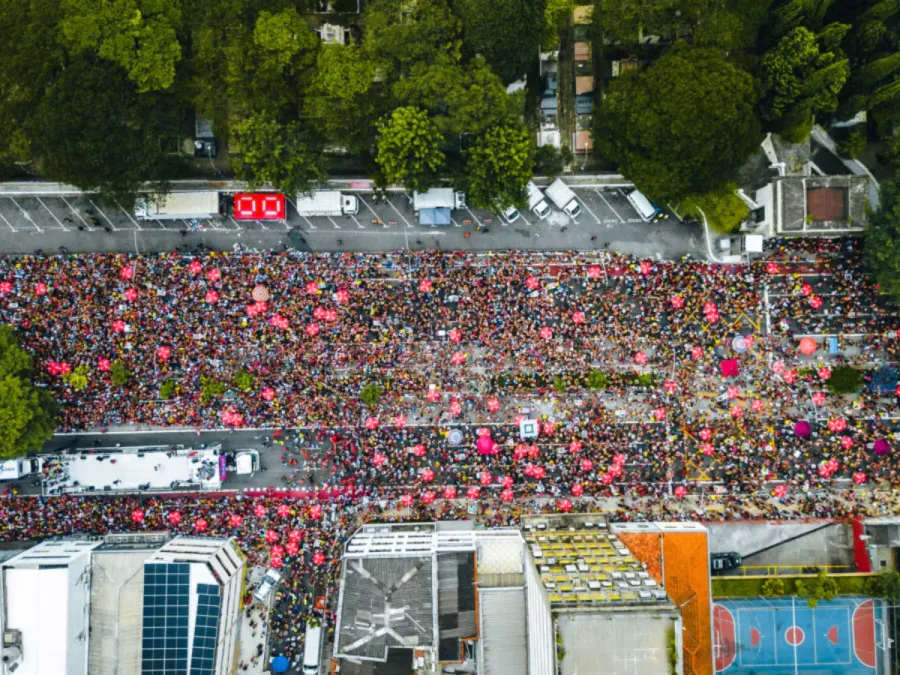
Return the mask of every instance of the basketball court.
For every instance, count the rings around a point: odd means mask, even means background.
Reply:
[[[880,601],[860,596],[843,596],[829,602],[820,601],[814,610],[801,598],[763,598],[720,601],[715,604],[713,610],[714,654],[716,672],[737,675],[768,675],[793,673],[797,675],[880,675],[887,672],[887,651],[884,638],[885,611]]]

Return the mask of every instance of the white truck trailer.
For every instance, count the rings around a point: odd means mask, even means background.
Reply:
[[[310,195],[298,194],[296,198],[296,207],[298,214],[304,217],[353,215],[357,213],[359,208],[358,198],[354,195],[346,195],[334,190],[317,191]]]
[[[190,219],[204,219],[220,217],[219,195],[218,191],[195,191],[193,192],[180,192],[150,196],[140,199],[136,206],[136,217],[141,220]]]
[[[546,190],[546,195],[558,208],[566,213],[574,219],[580,215],[582,210],[581,206],[576,197],[575,193],[558,177]]]

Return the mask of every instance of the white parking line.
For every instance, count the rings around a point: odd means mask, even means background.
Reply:
[[[465,209],[470,215],[476,224],[480,226],[482,223],[468,207],[466,205]]]
[[[0,213],[0,217],[8,226],[13,232],[17,232],[16,228],[14,228],[10,222]]]
[[[42,233],[43,231],[34,221],[28,212],[27,212],[11,197],[6,197],[11,200],[14,204],[22,213],[25,219],[32,224],[39,233]]]
[[[40,197],[36,195],[36,199],[43,207],[53,218],[59,225],[61,229],[68,232],[69,230],[59,219],[46,205],[41,199]]]
[[[452,224],[456,227],[461,227],[461,225],[454,220],[451,215],[451,220]]]
[[[379,214],[375,212],[371,205],[370,206],[361,194],[359,199],[369,210],[375,217],[379,223],[383,223],[383,222]]]
[[[377,231],[367,231],[357,232],[357,235],[364,236],[373,236],[380,237],[393,235],[394,236],[401,236],[408,237],[409,231],[405,229]],[[421,233],[427,236],[446,236],[448,232],[444,231],[435,230],[426,232]],[[334,235],[334,231],[325,230],[307,234],[329,234]]]
[[[624,218],[613,208],[611,204],[603,195],[599,190],[595,189],[594,191],[604,202],[609,208],[619,219],[622,223],[626,222]]]
[[[307,217],[299,213],[296,204],[287,197],[286,198],[287,202],[294,207],[295,211],[297,211],[298,215],[305,220],[308,225],[310,229],[314,230],[318,229]]]
[[[350,214],[350,216],[354,221],[360,229],[365,229],[365,228],[353,214]]]
[[[525,223],[529,228],[532,224],[525,216],[525,215],[524,211],[520,211],[520,216]]]
[[[71,211],[79,218],[89,231],[92,231],[92,229],[88,222],[81,216],[77,209],[74,208],[65,198],[65,196],[61,196],[62,201],[66,204]]]
[[[392,203],[389,198],[385,200],[391,207],[401,218],[408,227],[413,227],[410,223],[396,207]]]
[[[326,216],[330,222],[334,225],[335,229],[343,229],[330,217],[332,216]]]
[[[130,213],[123,208],[120,203],[116,199],[115,204],[120,208],[133,223],[138,231],[143,229],[136,220],[132,217]]]
[[[598,225],[602,223],[600,220],[581,198],[576,195],[576,198],[579,202],[595,220]],[[574,222],[574,217],[573,220]]]
[[[113,231],[117,231],[118,230],[113,223],[103,211],[97,204],[93,202],[93,200],[89,198],[90,203],[94,206],[101,215],[106,219],[110,226]]]

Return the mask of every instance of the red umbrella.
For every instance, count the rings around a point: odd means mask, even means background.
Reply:
[[[171,348],[167,346],[162,346],[157,349],[156,354],[157,358],[162,361],[166,361],[170,358],[171,354]]]
[[[700,360],[703,356],[703,349],[698,346],[692,348],[691,355],[694,360]]]
[[[221,274],[219,270],[215,268],[208,269],[207,276],[208,282],[218,282],[221,278]]]
[[[132,521],[136,523],[142,523],[145,517],[145,512],[140,509],[133,510],[131,515]]]
[[[545,326],[540,329],[539,333],[541,338],[547,340],[551,339],[553,335],[553,331],[551,327]]]
[[[776,497],[780,499],[786,496],[788,489],[785,484],[780,484],[774,487],[773,493]]]
[[[412,505],[414,500],[412,496],[408,494],[403,494],[400,499],[402,506],[408,508]]]
[[[507,475],[502,478],[501,483],[503,488],[510,488],[514,484],[514,480],[511,476]]]
[[[544,468],[540,466],[535,466],[533,472],[533,477],[538,480],[542,479],[545,476],[546,472]]]
[[[841,432],[845,430],[847,425],[845,420],[841,418],[833,418],[828,421],[827,425],[829,430],[833,432]]]
[[[580,324],[584,323],[585,319],[585,313],[581,311],[575,311],[572,315],[572,321],[576,324]]]
[[[539,288],[541,284],[538,278],[534,276],[528,276],[526,279],[526,286],[531,290],[535,290]]]
[[[296,542],[290,541],[285,545],[285,549],[288,555],[294,556],[298,554],[299,550],[299,546]]]
[[[756,413],[762,412],[764,408],[764,401],[757,399],[751,402],[751,410]]]
[[[253,512],[256,517],[261,518],[265,516],[267,512],[267,510],[265,506],[261,504],[256,504],[254,507]]]
[[[333,309],[327,309],[324,315],[324,319],[328,322],[334,322],[338,319],[337,311]]]
[[[718,311],[716,304],[710,301],[708,301],[704,304],[703,311],[706,314],[713,313]]]
[[[536,467],[532,464],[530,463],[525,465],[524,471],[525,475],[530,477],[534,477]]]
[[[72,368],[69,364],[63,361],[59,364],[59,375],[67,375],[72,372]]]
[[[207,530],[208,524],[206,520],[201,518],[195,521],[194,525],[194,529],[198,532],[203,532]]]
[[[308,510],[308,514],[311,519],[317,520],[322,517],[323,513],[321,506],[315,504],[310,506]]]
[[[527,447],[527,452],[529,459],[535,459],[539,457],[540,453],[538,446],[532,445]]]
[[[386,463],[387,459],[385,455],[381,453],[375,453],[372,458],[372,462],[376,467],[380,467]]]
[[[602,474],[600,480],[604,485],[608,485],[612,483],[615,477],[609,472]]]
[[[437,389],[431,388],[427,391],[426,397],[430,402],[434,403],[440,400],[441,396]]]
[[[581,442],[576,439],[570,442],[569,447],[569,451],[572,453],[577,453],[581,451],[583,446]]]
[[[661,421],[665,419],[666,415],[666,409],[663,407],[657,407],[654,412],[654,416],[657,421]]]
[[[305,289],[306,293],[310,295],[314,295],[319,293],[319,288],[317,283],[313,281],[310,281],[305,284]]]
[[[770,274],[779,274],[779,268],[778,264],[773,262],[769,262],[766,266],[766,271]]]
[[[420,443],[413,446],[412,453],[417,457],[424,457],[426,453],[426,449],[425,445]]]
[[[282,504],[277,507],[276,512],[279,517],[288,517],[290,514],[290,508],[287,504]]]
[[[303,536],[302,532],[295,529],[291,529],[288,534],[288,540],[291,542],[298,542],[302,540]]]
[[[705,317],[709,323],[714,323],[718,321],[720,317],[719,316],[718,312],[713,312],[705,315]]]
[[[178,525],[182,518],[181,513],[177,511],[170,511],[167,517],[168,521],[173,525]]]
[[[841,447],[846,450],[851,448],[854,444],[853,438],[849,436],[843,436],[841,439]]]
[[[274,530],[268,529],[265,534],[265,539],[268,543],[272,544],[278,540],[278,534]]]
[[[106,372],[110,370],[111,366],[111,361],[106,358],[100,358],[98,361],[98,367],[100,371]]]
[[[674,488],[674,494],[676,498],[682,498],[686,496],[687,492],[686,488],[680,485]]]
[[[726,394],[727,398],[732,399],[739,398],[740,392],[738,388],[734,386],[727,387]]]
[[[811,397],[814,404],[820,406],[824,404],[826,400],[826,395],[822,392],[814,392]]]
[[[599,266],[592,265],[587,268],[587,277],[594,280],[598,279],[602,276],[602,272]]]
[[[712,456],[714,452],[714,446],[710,443],[703,443],[700,447],[702,453],[707,456]]]
[[[13,286],[11,282],[7,281],[2,281],[0,284],[0,294],[8,294],[13,291]]]
[[[643,365],[647,363],[647,357],[645,353],[641,351],[637,351],[634,356],[634,361],[639,365]]]
[[[675,295],[670,298],[670,302],[675,309],[680,309],[684,307],[685,302],[683,296],[679,295]]]
[[[480,495],[480,488],[476,487],[477,486],[472,486],[467,489],[466,494],[467,498],[471,500],[476,500]]]
[[[430,279],[423,279],[419,281],[418,287],[419,291],[424,293],[431,292],[433,288],[433,285]]]
[[[46,294],[48,290],[48,285],[42,282],[37,283],[35,288],[35,292],[38,296],[42,296]]]
[[[640,263],[639,268],[641,274],[646,275],[650,274],[652,271],[652,265],[650,262],[644,261]]]
[[[515,460],[522,459],[527,453],[527,449],[522,445],[516,445],[514,449],[513,455]]]
[[[451,358],[451,362],[455,365],[460,365],[466,361],[466,353],[458,351],[453,354]]]
[[[206,292],[205,297],[205,302],[212,304],[216,303],[219,299],[219,292],[213,289],[211,289]]]
[[[315,337],[320,331],[319,326],[315,323],[309,323],[306,327],[306,332],[309,337]]]
[[[558,510],[562,512],[567,512],[571,511],[572,507],[572,502],[568,499],[560,499],[556,505]]]
[[[830,378],[832,373],[830,369],[826,367],[818,368],[817,375],[821,380],[826,381]]]
[[[590,472],[593,467],[593,462],[589,459],[582,459],[580,463],[581,469],[585,472]]]
[[[813,354],[817,349],[817,344],[814,339],[809,337],[805,337],[800,339],[799,346],[799,351],[803,354],[808,356]]]
[[[267,401],[272,401],[275,397],[275,393],[274,389],[270,387],[267,387],[262,390],[261,395],[262,398]]]
[[[284,547],[280,545],[275,545],[270,548],[270,556],[273,558],[283,558],[285,551]]]
[[[498,399],[494,397],[492,397],[487,400],[487,409],[491,412],[495,412],[499,411],[500,407],[500,403]]]
[[[667,380],[664,384],[664,389],[669,393],[674,392],[677,388],[677,383],[672,380]]]
[[[507,502],[511,501],[514,497],[514,492],[511,488],[506,488],[501,491],[500,496],[501,500]]]
[[[125,266],[120,269],[120,278],[126,281],[132,279],[134,275],[134,271],[133,267]]]
[[[369,431],[374,430],[378,428],[379,424],[377,417],[368,417],[365,422],[365,426]]]
[[[406,426],[407,421],[407,417],[403,414],[399,414],[393,418],[393,424],[395,428],[401,429]]]
[[[281,558],[271,558],[269,562],[270,567],[277,569],[282,567],[283,565],[283,559]]]
[[[188,269],[193,275],[199,274],[202,270],[202,265],[198,260],[194,260],[188,265]]]
[[[138,296],[138,291],[134,288],[129,288],[124,291],[124,296],[126,300],[131,302],[136,300]]]
[[[742,417],[744,413],[744,409],[740,404],[736,403],[731,406],[729,411],[731,416],[735,418]]]
[[[556,428],[554,423],[548,421],[541,424],[541,433],[545,435],[551,435],[555,432]]]
[[[324,553],[320,552],[316,552],[313,556],[313,562],[316,566],[320,566],[324,564],[326,560]]]
[[[862,472],[858,471],[853,473],[852,478],[853,482],[857,484],[865,484],[867,481],[867,475]]]
[[[818,309],[822,307],[823,302],[820,296],[812,296],[809,300],[809,305],[814,309]]]
[[[421,476],[422,481],[428,483],[433,482],[435,475],[432,469],[427,468],[422,471]]]
[[[813,290],[811,285],[807,284],[803,284],[800,289],[803,296],[809,296],[812,294]]]
[[[580,483],[576,483],[571,486],[571,492],[574,497],[579,497],[583,494],[584,490],[583,486]]]
[[[350,298],[350,295],[348,291],[344,289],[338,289],[335,295],[335,299],[337,303],[343,304],[348,302]]]
[[[451,341],[456,344],[461,343],[462,335],[461,331],[457,328],[453,328],[448,332],[448,336]]]
[[[491,474],[487,471],[482,471],[479,476],[479,480],[482,485],[486,487],[490,485],[493,481]]]
[[[782,375],[785,382],[790,385],[794,383],[796,379],[797,375],[796,370],[786,370]]]
[[[454,400],[455,401],[451,401],[449,408],[451,415],[458,416],[462,411],[462,407],[459,402]]]
[[[432,491],[426,491],[421,494],[420,501],[424,504],[430,504],[434,502],[435,498],[435,493]]]
[[[321,320],[325,318],[326,311],[324,307],[319,306],[314,309],[313,313],[313,317],[317,320]]]
[[[776,374],[780,374],[784,372],[785,368],[784,362],[779,360],[772,363],[771,367],[772,371]]]
[[[455,499],[457,495],[457,491],[455,487],[449,486],[444,488],[443,493],[443,498],[448,500]]]
[[[112,329],[114,333],[120,333],[125,332],[126,328],[126,323],[121,320],[117,320],[112,323]]]
[[[622,453],[616,453],[613,458],[614,465],[619,466],[623,466],[626,461],[626,456]]]
[[[269,324],[274,326],[283,330],[288,328],[290,324],[288,319],[283,316],[279,314],[273,314],[269,319]]]

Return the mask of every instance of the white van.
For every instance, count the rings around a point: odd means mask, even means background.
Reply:
[[[520,216],[519,211],[513,206],[508,208],[501,211],[501,216],[506,223],[511,223],[517,220]]]
[[[281,574],[275,568],[269,568],[259,585],[255,590],[253,594],[254,598],[261,603],[266,604],[274,589],[281,580]]]
[[[526,191],[528,202],[528,208],[541,220],[547,218],[551,212],[551,210],[545,199],[543,192],[530,180],[526,186]]]
[[[302,669],[303,675],[318,675],[320,664],[320,658],[322,643],[322,627],[313,625],[307,623],[305,635],[305,642]]]
[[[650,222],[660,214],[660,209],[650,202],[650,200],[638,190],[636,189],[627,194],[628,200],[634,208],[641,219],[646,222]]]

